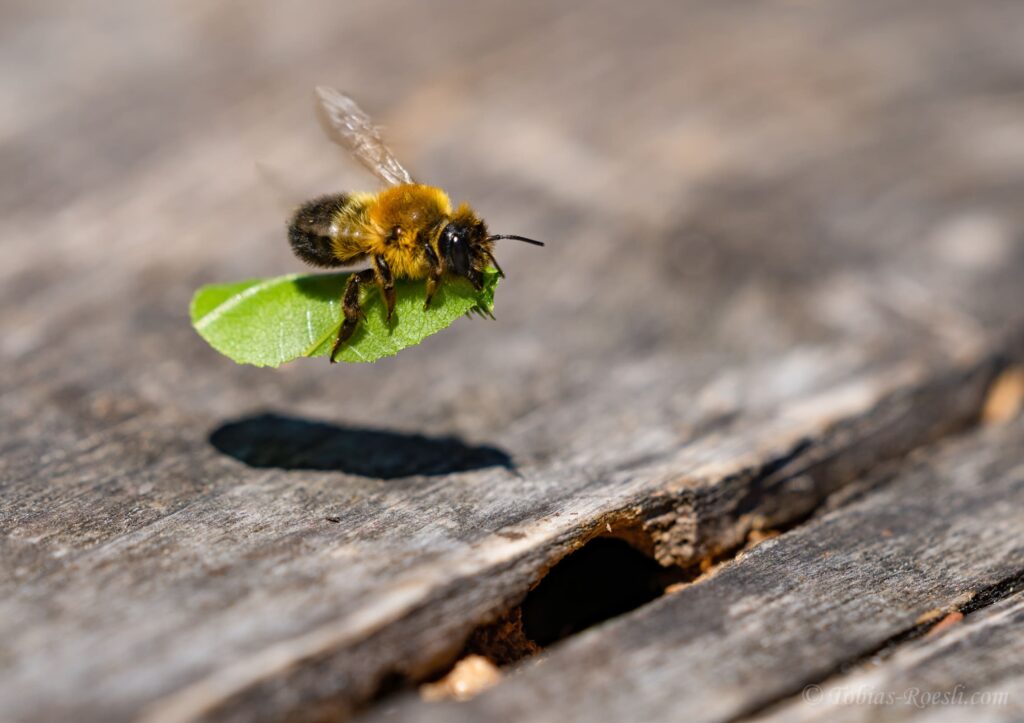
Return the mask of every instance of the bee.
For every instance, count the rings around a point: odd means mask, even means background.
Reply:
[[[494,241],[512,239],[543,247],[543,242],[515,235],[491,235],[485,223],[466,202],[454,208],[443,189],[417,183],[381,139],[380,131],[352,98],[330,87],[316,87],[318,117],[328,138],[348,151],[389,187],[375,193],[357,192],[328,194],[304,203],[295,211],[288,224],[288,239],[296,256],[315,267],[341,267],[368,261],[370,267],[350,275],[341,296],[342,320],[330,357],[333,364],[341,347],[353,336],[362,317],[360,291],[373,283],[380,292],[389,323],[396,303],[395,279],[426,279],[426,309],[442,283],[461,277],[480,290],[483,283],[483,271],[492,264],[502,278],[504,274],[493,255]]]

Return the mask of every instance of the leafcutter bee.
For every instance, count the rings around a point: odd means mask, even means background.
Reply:
[[[490,234],[484,221],[465,202],[454,208],[447,194],[440,188],[416,183],[382,140],[379,130],[352,98],[330,87],[316,88],[318,117],[329,138],[348,151],[389,187],[377,192],[337,193],[316,198],[300,206],[289,220],[288,233],[293,252],[302,260],[316,267],[340,267],[369,261],[369,268],[351,274],[343,291],[341,301],[343,319],[330,356],[331,362],[357,329],[361,316],[360,289],[373,283],[380,292],[390,322],[396,299],[394,283],[395,278],[426,279],[426,308],[441,284],[458,276],[468,280],[478,291],[482,285],[482,272],[491,265],[504,276],[493,254],[495,240],[512,239],[540,246],[541,242],[519,236]]]

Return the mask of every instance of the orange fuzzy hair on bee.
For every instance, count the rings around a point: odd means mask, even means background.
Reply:
[[[432,265],[423,244],[429,243],[435,252],[437,238],[451,213],[451,203],[446,193],[439,188],[418,184],[409,184],[382,190],[370,204],[367,213],[368,223],[372,232],[366,247],[368,253],[383,257],[393,274],[400,278],[422,279],[430,275]]]

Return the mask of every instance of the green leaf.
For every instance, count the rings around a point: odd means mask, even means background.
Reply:
[[[190,310],[193,327],[213,348],[237,362],[262,366],[276,366],[299,357],[325,356],[330,352],[342,321],[340,298],[349,273],[333,274],[295,274],[273,278],[204,286],[194,294]],[[494,293],[498,277],[495,269],[485,271],[483,289],[478,292],[464,279],[447,279],[441,284],[428,309],[424,309],[425,281],[396,280],[397,302],[391,324],[386,323],[384,306],[376,287],[363,290],[362,305],[365,315],[357,330],[338,355],[337,361],[371,362],[416,344],[447,327],[459,317],[472,312],[492,316]]]

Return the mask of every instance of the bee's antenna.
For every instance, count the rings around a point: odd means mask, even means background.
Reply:
[[[536,240],[516,235],[493,235],[486,238],[489,241],[494,241],[504,239],[509,239],[516,240],[539,246],[544,246],[544,243]]]
[[[491,253],[485,249],[482,249],[487,256],[495,267],[497,271],[500,278],[505,278],[505,274],[497,261]]]

